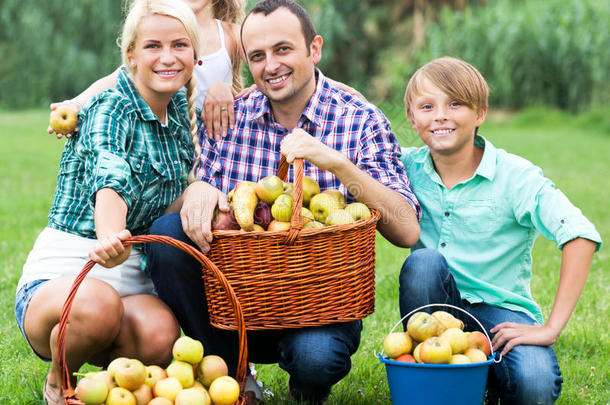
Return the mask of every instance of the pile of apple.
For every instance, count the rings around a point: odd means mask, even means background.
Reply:
[[[293,199],[293,184],[285,182],[275,175],[271,175],[261,179],[256,183],[248,181],[241,181],[229,194],[231,210],[227,212],[216,210],[212,224],[212,230],[274,231],[284,231],[290,229]],[[339,190],[329,189],[321,192],[318,183],[312,178],[304,176],[303,181],[302,229],[319,228],[326,226],[348,224],[371,216],[371,212],[365,204],[357,202],[346,205],[345,198]]]
[[[105,370],[85,374],[79,381],[75,391],[80,400],[87,405],[232,405],[237,401],[240,391],[238,382],[228,375],[227,365],[221,357],[213,355],[203,356],[203,346],[200,342],[184,335],[175,342],[172,349],[173,360],[166,370],[157,365],[146,366],[138,360],[122,357],[114,359]]]
[[[436,311],[431,314],[424,312],[416,312],[408,319],[406,332],[392,332],[385,337],[383,344],[383,349],[390,359],[403,362],[437,364],[461,364],[482,362],[486,361],[491,351],[490,344],[485,334],[479,331],[463,332],[464,323],[446,311]]]

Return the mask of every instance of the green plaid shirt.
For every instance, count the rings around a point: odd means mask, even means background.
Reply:
[[[68,140],[62,155],[54,200],[49,216],[49,227],[89,238],[96,238],[94,222],[95,193],[102,188],[109,188],[117,192],[127,204],[127,227],[134,235],[146,233],[153,220],[161,216],[168,205],[177,198],[186,186],[186,175],[192,164],[194,154],[189,131],[187,103],[183,90],[174,95],[167,108],[167,125],[162,124],[139,94],[123,69],[115,87],[95,97],[81,113],[80,134]]]

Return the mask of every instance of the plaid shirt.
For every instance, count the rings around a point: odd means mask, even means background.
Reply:
[[[381,183],[403,195],[420,218],[421,212],[400,159],[400,147],[385,116],[375,107],[333,87],[318,70],[316,90],[298,121],[297,126],[328,146],[342,152],[356,165]],[[247,180],[256,182],[263,177],[277,173],[280,159],[280,143],[285,135],[292,132],[274,121],[268,98],[259,91],[255,91],[246,99],[235,100],[235,129],[217,143],[208,136],[203,125],[198,133],[202,151],[196,169],[197,177],[227,194],[240,181]],[[337,189],[344,193],[349,201],[354,200],[336,176],[304,161],[304,174],[317,180],[321,190]],[[287,181],[293,181],[293,171],[291,167]]]
[[[147,231],[153,220],[161,216],[168,205],[180,195],[186,185],[186,175],[193,162],[193,149],[190,137],[186,97],[182,91],[174,95],[167,108],[168,125],[162,124],[136,90],[124,69],[119,75],[116,86],[94,98],[81,114],[80,135],[69,139],[62,155],[54,200],[49,216],[49,227],[89,238],[96,238],[94,222],[95,193],[102,188],[109,188],[117,192],[127,204],[127,228],[134,234],[141,234]]]

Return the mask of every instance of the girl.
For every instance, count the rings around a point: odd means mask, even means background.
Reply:
[[[76,275],[89,258],[110,269],[94,268],[78,289],[70,316],[66,345],[66,359],[71,372],[77,370],[86,362],[104,367],[111,359],[121,356],[140,359],[145,364],[167,364],[171,359],[171,346],[180,333],[177,322],[168,307],[154,295],[151,281],[140,269],[141,253],[120,243],[132,234],[144,234],[154,219],[161,215],[180,194],[186,185],[186,173],[191,167],[194,153],[191,138],[196,132],[195,93],[191,78],[200,47],[197,21],[191,9],[181,0],[136,0],[132,4],[124,25],[120,43],[124,67],[117,72],[117,83],[113,88],[95,97],[83,112],[81,136],[68,141],[61,160],[56,191],[47,226],[39,236],[25,264],[17,289],[15,310],[17,323],[33,351],[51,364],[44,386],[44,399],[49,404],[62,404],[57,354],[57,330],[63,303]]]

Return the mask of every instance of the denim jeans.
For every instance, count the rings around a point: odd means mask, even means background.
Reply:
[[[362,321],[344,322],[320,327],[266,331],[252,331],[247,333],[249,361],[257,363],[276,363],[290,375],[289,385],[291,393],[295,398],[318,402],[327,397],[333,385],[346,376],[351,367],[351,356],[359,347]],[[174,247],[151,242],[147,247],[148,267],[158,295],[173,311],[185,334],[203,342],[205,354],[215,354],[221,356],[228,363],[230,374],[235,375],[238,358],[238,341],[236,332],[221,330],[213,327],[210,323],[201,268],[200,264],[189,255]],[[150,230],[150,234],[169,236],[195,246],[183,231],[180,216],[176,213],[165,215],[155,221]]]
[[[399,300],[401,315],[405,315],[419,306],[435,303],[445,303],[463,308],[479,320],[493,339],[493,335],[488,331],[497,324],[506,321],[532,325],[535,321],[526,314],[482,303],[473,304],[461,299],[459,291],[445,259],[440,253],[432,249],[419,249],[412,252],[403,265],[400,275]],[[491,366],[488,378],[488,403],[497,403],[499,398],[502,405],[511,404],[553,404],[559,396],[563,380],[555,353],[551,346],[520,345],[515,347],[497,363]],[[469,329],[474,330],[481,329],[469,317],[459,311],[444,309],[462,319]],[[430,310],[443,309],[434,307]],[[494,348],[497,352],[501,348]]]

